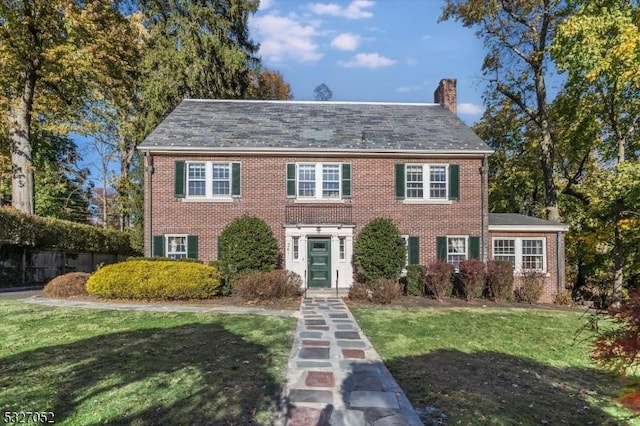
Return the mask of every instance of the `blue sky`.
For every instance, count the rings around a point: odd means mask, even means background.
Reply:
[[[312,100],[314,96],[313,88],[324,82],[333,91],[333,101],[433,102],[433,92],[442,78],[455,78],[458,82],[458,115],[469,125],[479,119],[483,110],[481,95],[484,89],[481,68],[484,52],[482,42],[475,37],[474,31],[452,21],[437,23],[444,1],[436,0],[339,0],[321,1],[291,0],[261,0],[260,10],[249,21],[252,38],[261,45],[259,53],[264,67],[280,71],[291,86],[295,100]]]

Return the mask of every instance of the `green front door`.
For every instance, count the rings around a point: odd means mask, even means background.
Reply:
[[[330,262],[331,246],[331,238],[308,238],[308,287],[331,287],[331,266]]]

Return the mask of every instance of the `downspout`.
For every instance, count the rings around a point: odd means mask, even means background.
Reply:
[[[564,289],[564,284],[563,273],[564,259],[562,255],[564,245],[563,243],[564,235],[562,231],[557,231],[556,240],[556,263],[557,285],[557,291],[559,295]]]
[[[484,154],[480,170],[481,180],[481,235],[480,239],[481,249],[481,260],[486,263],[487,261],[487,249],[486,245],[488,238],[487,207],[487,199],[488,197],[486,185],[486,179],[488,172],[488,154]]]
[[[152,207],[152,203],[153,199],[152,194],[152,178],[154,170],[153,165],[153,158],[148,150],[145,153],[145,170],[147,173],[147,208],[144,215],[146,220],[147,224],[146,228],[148,233],[147,238],[148,243],[147,257],[153,257],[153,248]]]

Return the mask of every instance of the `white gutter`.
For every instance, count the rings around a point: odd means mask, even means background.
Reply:
[[[567,225],[560,224],[556,225],[489,225],[489,231],[504,232],[564,232],[568,231],[569,227]]]

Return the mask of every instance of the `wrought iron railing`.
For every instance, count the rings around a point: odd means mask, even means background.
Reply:
[[[353,224],[352,217],[352,210],[351,205],[347,204],[332,205],[314,204],[304,205],[294,205],[286,206],[286,223],[293,224],[344,224],[348,225]]]

